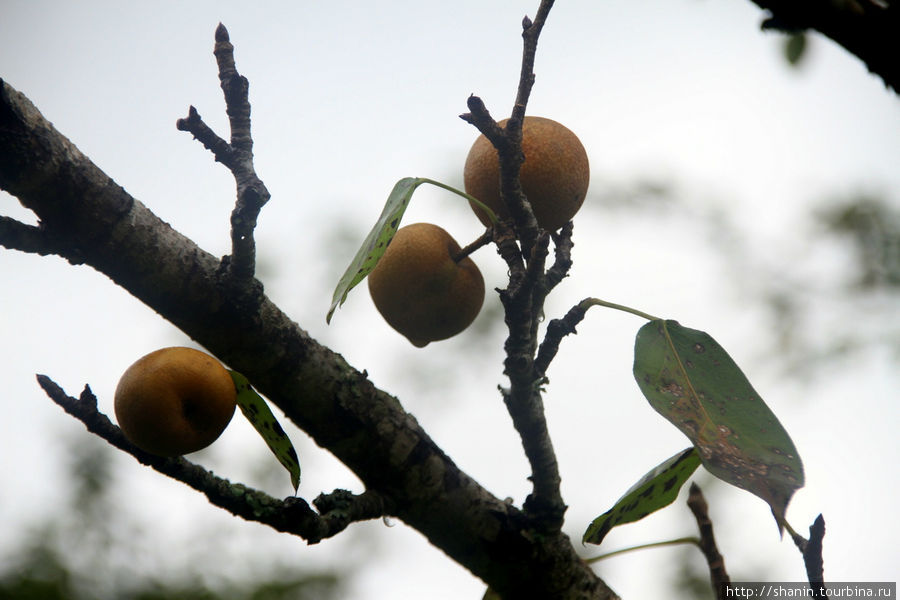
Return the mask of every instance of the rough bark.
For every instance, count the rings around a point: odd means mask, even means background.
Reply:
[[[395,398],[373,386],[365,374],[351,367],[340,355],[316,342],[266,297],[258,281],[234,280],[225,261],[209,254],[161,220],[107,176],[46,120],[26,97],[0,80],[0,185],[39,217],[40,227],[30,227],[5,218],[0,223],[0,240],[7,248],[58,254],[75,264],[87,263],[163,316],[234,369],[242,373],[289,418],[356,473],[369,489],[384,497],[388,511],[418,531],[506,598],[612,598],[616,597],[577,555],[568,537],[559,532],[549,533],[517,508],[491,495],[453,463]]]

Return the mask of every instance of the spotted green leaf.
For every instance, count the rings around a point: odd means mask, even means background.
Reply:
[[[727,352],[708,333],[683,327],[677,321],[656,319],[649,322],[638,331],[635,344],[634,375],[641,390],[653,408],[671,422],[693,442],[705,467],[720,479],[757,495],[769,504],[781,531],[785,510],[794,492],[804,485],[803,466],[793,442],[774,414],[765,403]]]
[[[295,493],[299,487],[300,475],[300,467],[298,457],[292,443],[264,400],[252,387],[246,377],[235,371],[229,371],[237,389],[237,402],[243,414],[250,422],[282,465],[288,470]]]
[[[395,184],[383,209],[382,213],[338,283],[334,293],[331,305],[326,317],[326,322],[330,322],[334,312],[345,301],[349,291],[365,278],[375,266],[399,227],[400,222],[416,188],[425,181],[421,179],[408,177],[400,180]]]
[[[623,495],[612,508],[594,520],[583,535],[583,543],[600,544],[609,531],[615,526],[640,520],[652,513],[674,502],[682,486],[693,473],[700,464],[700,458],[694,447],[690,447],[663,462],[649,472]]]

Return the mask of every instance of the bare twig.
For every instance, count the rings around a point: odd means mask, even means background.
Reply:
[[[84,423],[88,430],[102,438],[117,448],[133,456],[140,462],[205,494],[211,503],[249,521],[260,522],[280,531],[297,535],[312,544],[337,534],[353,522],[378,518],[386,514],[384,498],[375,492],[367,492],[357,496],[343,490],[337,490],[331,494],[319,496],[314,502],[320,512],[313,511],[303,498],[290,497],[282,501],[241,484],[232,483],[181,457],[169,458],[160,457],[144,452],[129,442],[119,428],[98,410],[96,398],[87,385],[78,399],[67,395],[62,388],[45,375],[37,375],[38,382],[51,399],[67,412]]]
[[[825,522],[821,513],[809,528],[810,536],[808,540],[789,528],[792,539],[803,557],[811,590],[814,598],[827,598],[824,587],[823,539],[825,534]]]
[[[693,482],[690,487],[687,503],[697,522],[700,534],[700,541],[699,546],[707,561],[712,585],[719,599],[725,598],[725,589],[730,579],[725,569],[724,560],[718,550],[714,536],[712,523],[708,515],[708,506],[699,487]]]
[[[177,129],[191,132],[202,144],[214,154],[216,160],[228,167],[235,179],[237,190],[237,201],[231,216],[232,255],[224,263],[227,267],[227,272],[238,281],[248,281],[253,277],[255,270],[255,241],[253,235],[262,206],[271,198],[269,192],[255,172],[253,161],[249,95],[249,81],[237,71],[234,58],[234,48],[225,27],[220,23],[216,29],[214,53],[217,61],[220,83],[224,94],[231,132],[230,143],[217,136],[202,120],[196,109],[191,105],[187,119],[181,119],[176,123]]]
[[[551,234],[555,245],[555,262],[547,272],[544,281],[545,293],[548,293],[566,277],[572,264],[571,254],[574,243],[572,240],[573,226],[573,222],[570,221],[557,232]]]
[[[503,365],[512,385],[503,392],[504,401],[521,440],[532,471],[533,492],[525,502],[525,512],[532,518],[536,528],[546,532],[560,530],[566,508],[561,495],[558,465],[545,418],[541,393],[542,376],[534,369],[534,359],[537,348],[537,332],[546,294],[545,269],[549,243],[548,233],[541,231],[522,190],[519,175],[524,156],[521,148],[523,119],[535,77],[533,70],[538,39],[553,2],[549,0],[542,0],[534,21],[526,17],[523,21],[523,53],[517,94],[510,118],[502,128],[494,121],[481,99],[473,95],[466,100],[469,112],[460,117],[478,128],[498,151],[501,198],[511,216],[511,222],[500,221],[494,228],[494,240],[501,255],[509,267],[509,285],[500,294],[509,334],[505,343],[506,358]]]
[[[177,121],[175,126],[178,130],[190,132],[205,148],[213,153],[216,161],[221,163],[230,169],[234,168],[237,154],[229,144],[206,125],[195,106],[190,106],[188,117]]]
[[[583,319],[588,309],[593,305],[586,301],[582,301],[570,309],[563,318],[550,320],[544,339],[539,348],[535,362],[535,370],[540,376],[545,376],[550,363],[557,354],[562,338],[570,334],[577,334],[576,327]]]
[[[803,552],[803,556],[806,567],[809,582],[814,590],[817,588],[821,589],[824,579],[823,540],[825,533],[825,522],[823,516],[820,514],[809,528],[810,532],[810,537]]]

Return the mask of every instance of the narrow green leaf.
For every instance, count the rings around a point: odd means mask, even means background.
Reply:
[[[640,520],[652,513],[674,502],[682,486],[693,473],[700,464],[700,458],[693,446],[671,457],[650,471],[621,497],[612,508],[595,519],[584,533],[583,543],[600,544],[609,531],[615,526]]]
[[[250,422],[282,465],[288,470],[295,493],[298,489],[300,478],[300,467],[298,457],[290,440],[262,397],[254,390],[246,377],[235,371],[229,371],[235,384],[237,392],[237,402],[243,414]]]
[[[704,332],[683,327],[676,321],[654,320],[641,327],[636,337],[634,375],[641,390],[653,408],[676,426],[693,442],[705,467],[720,479],[757,495],[769,504],[781,531],[786,508],[794,492],[805,484],[801,459],[790,437],[730,356],[713,338]]]
[[[326,317],[326,322],[330,323],[331,318],[338,307],[343,304],[350,290],[363,280],[375,266],[399,227],[400,222],[416,188],[426,181],[422,179],[406,177],[400,180],[395,184],[377,221],[336,286],[331,305]]]

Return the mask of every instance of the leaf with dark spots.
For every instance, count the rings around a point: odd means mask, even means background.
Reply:
[[[254,390],[245,376],[233,370],[229,372],[235,384],[237,392],[237,401],[242,413],[261,436],[269,448],[284,467],[288,470],[295,493],[299,487],[300,475],[300,468],[298,456],[289,438],[261,396]]]
[[[609,531],[615,526],[640,520],[652,513],[672,503],[683,485],[701,463],[695,448],[691,447],[666,460],[649,472],[625,493],[612,508],[595,519],[588,528],[583,537],[583,543],[600,544]]]
[[[804,478],[802,463],[793,442],[778,420],[751,385],[744,374],[724,349],[710,336],[704,332],[683,327],[675,321],[651,320],[638,331],[635,344],[634,376],[641,390],[653,408],[671,422],[693,442],[705,467],[720,479],[757,495],[769,504],[781,531],[787,506],[795,490],[803,486]]]

